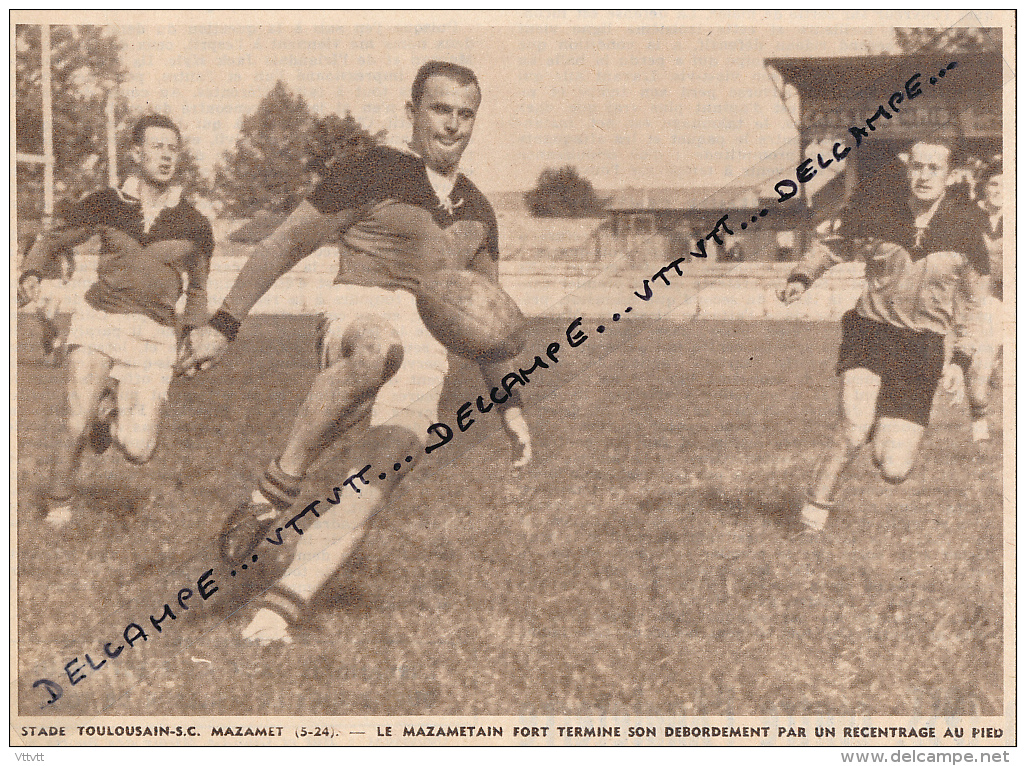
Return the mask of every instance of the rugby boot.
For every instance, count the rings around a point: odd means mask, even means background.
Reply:
[[[282,471],[275,460],[268,467],[260,478],[256,489],[249,498],[238,505],[226,519],[219,536],[219,551],[222,559],[230,566],[234,567],[249,563],[256,548],[266,539],[279,547],[290,547],[283,544],[283,532],[271,535],[275,526],[283,527],[288,518],[289,509],[299,496],[302,478],[290,476]]]

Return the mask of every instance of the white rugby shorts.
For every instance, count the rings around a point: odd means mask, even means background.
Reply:
[[[67,343],[68,347],[81,346],[101,352],[113,360],[110,376],[119,381],[121,385],[135,387],[149,399],[156,401],[166,400],[177,354],[177,341],[173,329],[141,314],[114,314],[95,309],[83,300],[77,307],[72,317]]]
[[[328,324],[325,336],[326,343],[341,336],[350,323],[359,316],[374,315],[390,324],[400,337],[404,354],[402,364],[394,376],[381,387],[372,406],[370,425],[398,425],[408,428],[423,440],[428,426],[436,422],[443,383],[448,370],[448,355],[446,350],[428,331],[420,317],[413,294],[406,290],[339,284],[331,288],[322,313]]]

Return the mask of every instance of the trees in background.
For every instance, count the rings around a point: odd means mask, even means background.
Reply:
[[[372,134],[359,123],[347,109],[344,117],[340,118],[337,114],[331,113],[323,117],[315,117],[313,125],[308,141],[308,152],[307,169],[317,175],[322,175],[342,158],[365,152],[370,148],[384,140],[388,131],[382,130]]]
[[[901,53],[934,52],[965,53],[1001,52],[1002,30],[998,28],[951,27],[946,29],[936,28],[909,28],[899,27],[895,29],[896,43]]]
[[[597,195],[591,182],[582,176],[574,166],[568,165],[557,169],[547,168],[542,171],[534,187],[523,195],[530,214],[537,217],[566,217],[570,218],[598,216],[603,214],[603,202]]]
[[[108,91],[124,83],[127,72],[120,59],[120,42],[106,27],[51,25],[52,102],[55,191],[57,197],[76,196],[103,183],[106,177],[105,124],[104,108]],[[43,151],[42,53],[40,25],[20,23],[15,30],[15,137],[17,151],[40,155]],[[18,212],[22,217],[37,218],[42,214],[42,165],[19,163],[17,177]],[[124,98],[117,98],[115,116],[120,121],[127,119],[128,108]]]
[[[87,192],[106,185],[108,177],[105,107],[109,92],[115,91],[114,113],[116,128],[117,168],[122,179],[131,168],[129,156],[130,133],[136,119],[145,113],[133,113],[127,101],[117,90],[126,80],[127,71],[121,60],[121,44],[109,27],[89,25],[51,25],[51,74],[55,191],[56,199],[77,199]],[[38,155],[43,153],[43,126],[41,33],[39,24],[19,24],[15,30],[15,136],[17,151]],[[17,206],[19,219],[37,219],[42,215],[43,175],[42,165],[19,163],[17,170]],[[184,139],[178,178],[191,193],[205,194],[209,187]]]
[[[184,135],[178,177],[190,195],[218,199],[227,214],[247,217],[261,211],[280,213],[290,211],[309,190],[314,179],[345,155],[365,150],[384,139],[385,132],[370,133],[350,114],[313,115],[302,95],[294,93],[280,80],[260,102],[255,113],[244,118],[238,139],[216,167],[213,185],[204,177]],[[50,25],[55,196],[57,200],[76,199],[108,182],[105,106],[113,91],[119,178],[131,171],[130,149],[131,130],[136,120],[147,112],[133,112],[119,89],[129,75],[121,59],[121,44],[111,28],[91,25]],[[19,24],[15,30],[15,136],[17,152],[39,155],[43,154],[42,60],[40,24]],[[43,167],[39,164],[19,163],[17,170],[17,207],[20,220],[39,220],[43,206]],[[180,123],[180,115],[167,115]]]
[[[284,82],[278,81],[268,94],[261,100],[255,112],[244,117],[240,133],[233,149],[226,151],[215,169],[213,195],[222,203],[225,214],[240,217],[250,217],[260,212],[276,214],[287,213],[297,205],[309,191],[316,176],[321,175],[342,157],[354,152],[364,151],[384,138],[384,131],[371,134],[347,111],[344,118],[332,113],[319,118],[313,114],[303,96],[292,92]]]
[[[248,217],[259,211],[282,212],[292,208],[301,200],[308,181],[308,175],[305,169],[307,138],[313,126],[313,116],[303,96],[293,93],[284,82],[278,81],[272,89],[260,102],[255,113],[243,117],[240,134],[233,149],[226,151],[221,162],[215,167],[213,191],[216,198],[224,204],[224,212],[237,217]]]

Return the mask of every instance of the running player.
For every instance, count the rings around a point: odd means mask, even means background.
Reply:
[[[976,352],[978,356],[979,375],[974,377],[969,374],[971,359],[966,353],[956,352],[952,360],[964,370],[961,375],[954,369],[945,386],[951,392],[964,390],[968,397],[972,422],[971,429],[973,442],[987,441],[990,437],[988,415],[991,382],[1002,346],[1003,284],[1003,181],[1001,160],[997,159],[983,167],[978,180],[979,205],[986,217],[986,228],[984,239],[989,256],[990,274],[990,289],[984,300]],[[960,310],[955,317],[963,321],[959,315],[965,313]],[[971,381],[970,385],[965,385],[965,381]]]
[[[73,480],[87,439],[98,454],[106,450],[113,441],[133,464],[149,461],[156,447],[161,410],[166,399],[176,357],[175,306],[183,291],[183,274],[188,280],[183,322],[194,327],[208,321],[206,282],[214,243],[210,222],[182,197],[182,188],[173,184],[181,146],[179,127],[163,115],[146,115],[133,128],[131,154],[139,172],[127,178],[120,189],[108,188],[89,195],[73,206],[63,222],[37,240],[26,259],[19,283],[29,300],[39,299],[41,267],[56,253],[99,233],[102,243],[95,280],[74,315],[67,340],[67,419],[58,441],[49,486],[44,500],[47,521],[58,528],[72,519]]]
[[[903,193],[867,186],[841,216],[832,234],[818,238],[790,275],[778,297],[787,305],[799,299],[816,279],[838,262],[859,257],[866,261],[866,285],[854,309],[845,314],[837,372],[841,376],[839,428],[833,442],[822,455],[809,496],[801,510],[800,520],[807,530],[823,530],[841,486],[844,473],[865,443],[872,437],[874,461],[886,481],[898,485],[908,477],[928,422],[934,394],[945,367],[945,335],[952,329],[956,286],[969,296],[970,317],[977,317],[989,268],[979,208],[946,195],[946,185],[953,162],[953,144],[939,140],[919,140],[910,147],[906,169],[908,187]],[[973,359],[973,321],[960,330],[957,346]],[[970,387],[978,374],[978,357],[970,367]]]
[[[41,328],[41,344],[45,362],[57,366],[60,362],[64,346],[57,318],[58,313],[71,313],[71,309],[67,286],[73,275],[75,267],[75,254],[70,246],[53,251],[42,263],[37,264],[39,281],[35,300],[29,300],[23,287],[20,297],[24,302],[22,309],[35,312]]]
[[[223,353],[254,304],[285,271],[340,232],[341,267],[322,326],[319,373],[297,415],[282,453],[268,464],[249,500],[230,516],[222,536],[222,551],[230,562],[243,561],[272,528],[286,523],[308,470],[331,443],[346,438],[345,477],[369,466],[389,466],[384,479],[346,487],[338,505],[324,508],[311,526],[306,520],[285,575],[255,603],[256,611],[242,637],[262,643],[292,641],[291,628],[313,596],[345,561],[361,537],[367,521],[383,508],[400,480],[412,470],[423,451],[428,426],[436,422],[439,398],[447,366],[447,352],[423,326],[412,291],[420,275],[441,268],[469,268],[497,283],[498,233],[494,211],[483,195],[457,168],[471,136],[482,95],[474,72],[462,66],[432,60],[418,70],[405,111],[413,129],[408,152],[382,146],[335,164],[310,195],[251,256],[209,326],[192,331],[191,353],[182,360],[183,369],[205,368]],[[526,464],[531,455],[530,437],[517,396],[500,405],[502,424],[514,445],[516,466]],[[481,368],[491,386],[498,381],[490,366]]]

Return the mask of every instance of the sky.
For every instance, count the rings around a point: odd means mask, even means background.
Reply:
[[[306,26],[114,26],[130,76],[123,90],[134,108],[165,111],[178,120],[206,173],[238,137],[243,116],[252,112],[279,78],[305,97],[315,114],[351,112],[369,130],[387,129],[390,142],[400,144],[410,136],[403,108],[416,67],[428,59],[451,60],[474,68],[482,84],[483,99],[472,141],[461,168],[485,192],[529,189],[546,166],[574,165],[599,188],[721,185],[730,182],[768,155],[796,139],[797,131],[762,61],[766,57],[855,55],[893,50],[893,28],[829,29],[708,27]]]

